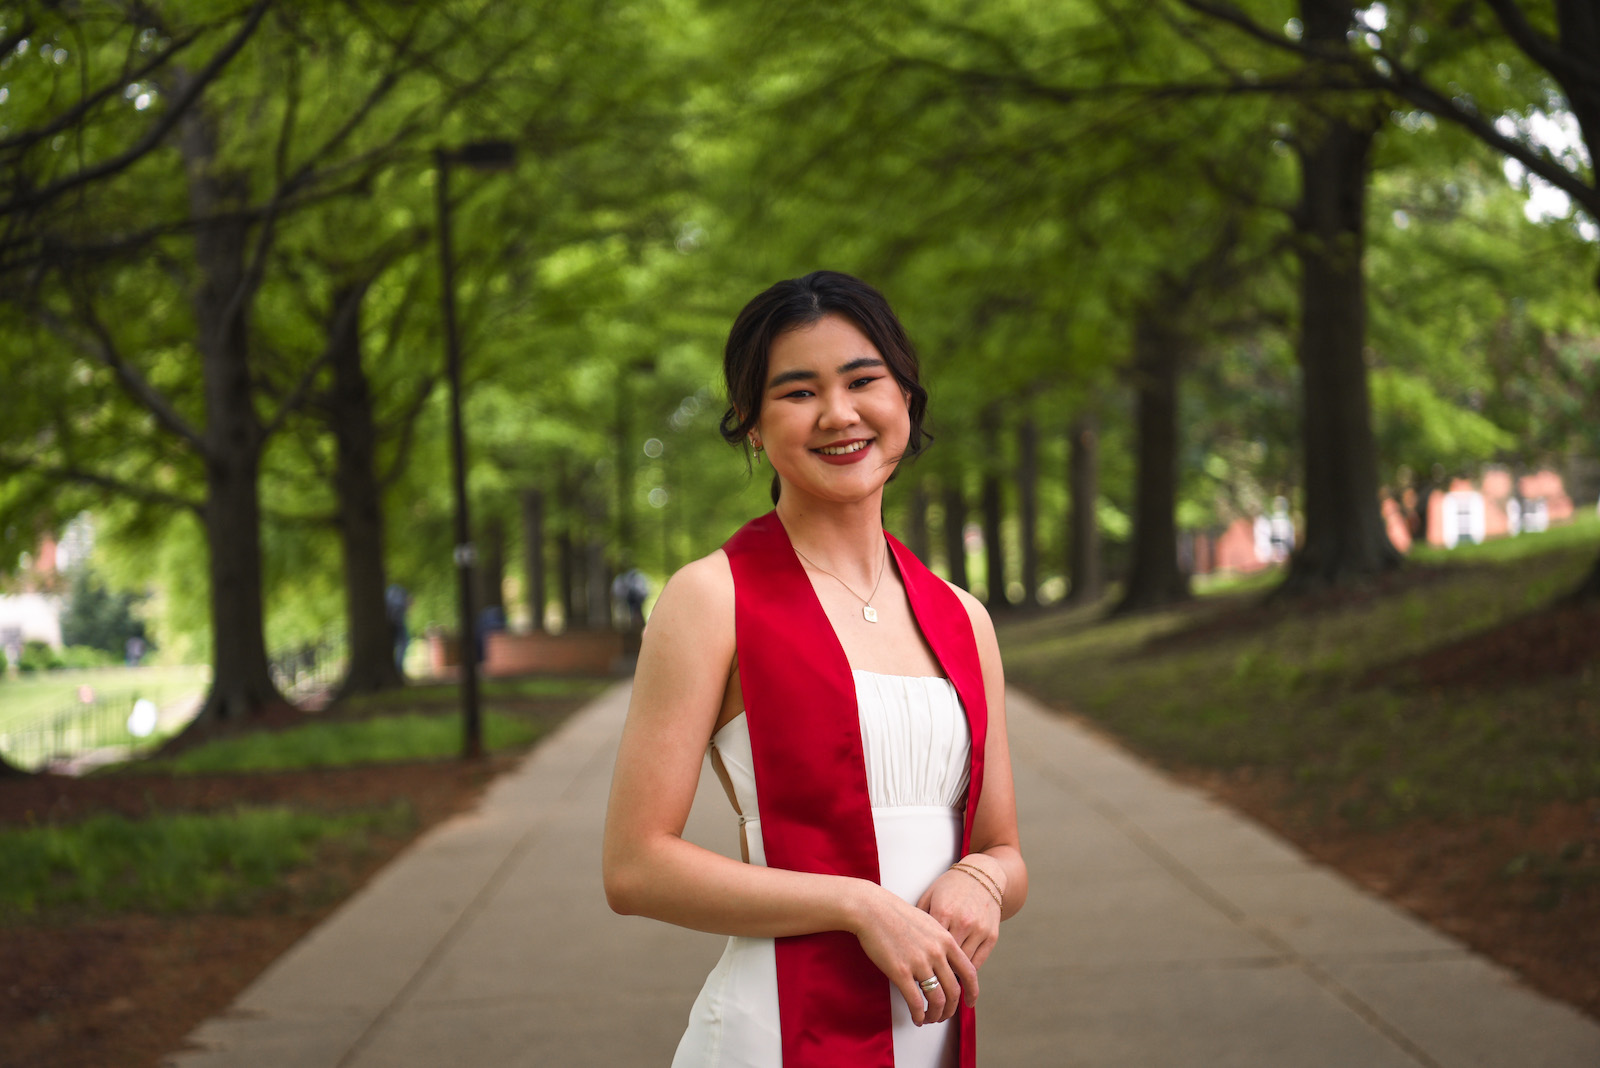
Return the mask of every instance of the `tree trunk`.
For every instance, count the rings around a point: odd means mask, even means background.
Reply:
[[[1308,115],[1298,141],[1303,197],[1295,219],[1301,274],[1301,331],[1297,353],[1302,376],[1302,445],[1305,467],[1305,531],[1280,591],[1291,594],[1357,582],[1399,567],[1403,559],[1388,539],[1382,517],[1364,352],[1365,308],[1363,266],[1365,197],[1376,120],[1356,124],[1346,118]],[[1327,0],[1301,0],[1306,42],[1314,46],[1343,48],[1352,19],[1352,6]]]
[[[1594,57],[1600,53],[1600,11],[1596,11],[1593,0],[1561,0],[1555,5],[1560,48],[1571,62],[1566,68],[1567,73],[1559,79],[1570,108],[1576,118],[1591,160],[1591,174],[1600,154],[1600,82],[1594,78]],[[1600,558],[1597,558],[1586,579],[1569,595],[1568,600],[1579,603],[1600,602]],[[1586,205],[1592,219],[1598,214],[1593,203]],[[1600,274],[1596,274],[1596,285],[1600,288]]]
[[[1076,419],[1069,430],[1069,461],[1068,484],[1069,496],[1068,553],[1067,568],[1070,579],[1069,604],[1085,604],[1097,600],[1103,589],[1103,577],[1100,562],[1099,531],[1097,517],[1098,485],[1098,437],[1096,416],[1086,411]]]
[[[491,515],[480,521],[478,575],[479,583],[476,607],[481,612],[486,609],[495,608],[504,613],[504,596],[505,550],[506,536],[504,522],[497,516]]]
[[[578,550],[581,543],[581,503],[578,491],[564,459],[558,467],[558,484],[561,501],[561,524],[557,538],[557,550],[559,573],[559,590],[565,630],[580,629],[587,625],[587,596],[583,579],[582,560]]]
[[[1019,424],[1017,477],[1021,556],[1021,580],[1024,588],[1023,605],[1038,605],[1038,575],[1037,430],[1033,417],[1027,417]]]
[[[907,506],[906,533],[905,544],[919,559],[925,562],[929,559],[930,547],[928,520],[929,496],[925,480],[919,480],[915,484],[909,498]]]
[[[597,538],[590,538],[585,549],[585,583],[588,626],[602,630],[611,626],[610,589],[610,574],[606,563],[604,542]]]
[[[964,590],[970,590],[970,581],[967,573],[965,539],[966,501],[960,479],[959,473],[953,473],[943,482],[942,501],[944,517],[943,532],[949,581]]]
[[[193,294],[206,421],[204,434],[207,495],[203,516],[209,552],[209,593],[213,646],[212,685],[193,726],[201,727],[219,721],[235,721],[287,704],[270,679],[264,638],[258,485],[262,430],[255,410],[248,356],[248,310],[254,299],[246,265],[249,225],[238,210],[249,200],[243,180],[218,168],[215,133],[201,106],[189,108],[181,122],[180,149],[184,158],[194,230],[194,252],[198,283]]]
[[[369,385],[361,360],[361,309],[367,289],[366,282],[341,287],[335,294],[329,329],[329,351],[334,383],[328,398],[328,420],[336,443],[335,489],[338,527],[342,546],[349,663],[337,697],[380,691],[405,684],[395,660],[395,638],[386,605],[385,536],[380,486],[376,474],[376,436]]]
[[[571,530],[565,524],[556,536],[559,574],[559,588],[564,630],[570,630],[581,627],[587,622],[576,594],[580,584],[577,575],[579,563]]]
[[[527,604],[530,615],[530,626],[533,631],[543,631],[545,606],[547,598],[544,544],[544,494],[540,489],[524,489],[521,495],[521,505],[524,540],[524,560],[526,576]]]
[[[1003,504],[1000,474],[996,460],[1000,455],[1000,414],[998,406],[992,405],[985,411],[980,431],[988,461],[985,467],[981,489],[981,504],[984,533],[987,593],[987,603],[991,610],[998,610],[1009,606],[1004,569],[1004,549],[1002,541]]]
[[[1187,576],[1179,569],[1176,521],[1178,429],[1178,376],[1182,353],[1179,340],[1146,314],[1136,323],[1134,333],[1134,380],[1136,399],[1136,478],[1131,561],[1125,589],[1112,614],[1153,608],[1178,602],[1190,596]]]

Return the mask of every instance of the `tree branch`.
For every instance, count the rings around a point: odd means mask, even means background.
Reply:
[[[1309,46],[1289,39],[1256,23],[1232,4],[1202,0],[1176,0],[1190,8],[1218,19],[1269,45],[1320,64],[1346,68],[1361,88],[1387,91],[1436,117],[1458,124],[1488,146],[1523,165],[1526,169],[1569,195],[1594,216],[1600,219],[1600,189],[1585,183],[1547,153],[1503,134],[1471,105],[1460,103],[1437,90],[1418,74],[1385,52],[1378,55],[1389,67],[1387,74],[1373,67],[1358,55]]]
[[[119,384],[131,398],[151,413],[166,430],[182,439],[202,457],[210,457],[210,452],[202,434],[187,421],[171,404],[168,399],[123,358],[109,332],[91,310],[84,312],[91,336],[86,336],[61,319],[56,313],[45,307],[39,306],[34,309],[35,317],[53,333],[89,357],[111,369]]]
[[[0,454],[0,472],[11,474],[34,474],[59,481],[71,482],[106,489],[123,496],[149,503],[185,509],[199,516],[203,513],[204,503],[145,484],[128,482],[120,478],[69,464],[57,465]]]
[[[401,416],[400,439],[390,462],[378,480],[380,489],[387,490],[399,477],[403,471],[413,443],[415,427],[421,413],[439,378],[438,374],[430,374],[423,379],[412,402]]]
[[[1485,0],[1486,5],[1493,11],[1507,35],[1520,50],[1545,69],[1573,96],[1572,83],[1586,83],[1591,90],[1600,79],[1600,67],[1586,66],[1558,46],[1555,42],[1532,26],[1521,7],[1513,0]]]
[[[81,169],[64,178],[38,189],[19,194],[0,204],[0,218],[39,207],[80,186],[120,172],[158,146],[199,97],[201,92],[238,53],[259,25],[273,0],[257,0],[239,31],[215,55],[150,129],[129,148],[120,154],[93,166]]]
[[[108,98],[118,94],[131,82],[136,81],[165,64],[193,43],[204,31],[197,30],[176,39],[169,48],[157,54],[136,68],[119,72],[117,77],[96,90],[81,97],[75,104],[40,127],[24,130],[12,136],[0,140],[0,152],[12,152],[22,150],[74,125],[86,114]],[[8,53],[14,47],[14,43],[8,46],[0,46],[0,54]]]

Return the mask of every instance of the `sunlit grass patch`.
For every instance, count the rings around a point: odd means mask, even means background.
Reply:
[[[1480,544],[1462,544],[1453,549],[1444,549],[1425,544],[1414,546],[1410,554],[1411,559],[1428,563],[1463,563],[1507,562],[1545,555],[1553,551],[1580,548],[1600,551],[1600,517],[1592,508],[1583,508],[1572,520],[1542,532],[1492,539]]]
[[[118,667],[46,672],[10,679],[0,678],[0,733],[12,726],[67,710],[80,703],[80,690],[87,686],[97,700],[130,703],[141,696],[161,706],[203,692],[209,680],[209,668],[203,665],[131,667]]]
[[[1363,595],[1310,612],[1275,603],[1251,619],[1248,598],[1222,598],[1216,610],[1204,603],[1107,622],[1044,616],[1000,627],[1008,677],[1022,688],[1096,720],[1136,750],[1172,766],[1224,770],[1247,769],[1277,775],[1310,810],[1373,826],[1414,817],[1510,812],[1540,803],[1600,796],[1600,692],[1582,674],[1503,686],[1424,686],[1406,672],[1374,674],[1446,644],[1482,633],[1548,605],[1579,582],[1592,564],[1600,522],[1520,538],[1516,551],[1475,547],[1442,571],[1391,594]]]
[[[578,677],[531,676],[527,677],[479,680],[480,696],[485,699],[565,699],[597,696],[616,680]],[[406,707],[433,708],[455,704],[460,700],[459,684],[451,682],[412,685],[402,689],[349,697],[338,706],[345,711],[364,711],[371,708],[397,708]]]
[[[266,731],[211,741],[170,758],[147,763],[142,769],[184,774],[269,771],[429,760],[458,755],[462,742],[462,723],[457,716],[412,714],[312,723],[280,731]],[[544,733],[546,725],[490,711],[484,718],[484,744],[491,750],[527,745]]]
[[[76,824],[0,830],[0,917],[9,920],[63,908],[111,911],[186,912],[243,910],[255,906],[294,870],[312,864],[322,849],[363,850],[369,836],[407,834],[415,820],[410,806],[402,802],[385,808],[327,815],[280,807],[241,808],[225,813],[163,815],[138,820],[103,814]]]

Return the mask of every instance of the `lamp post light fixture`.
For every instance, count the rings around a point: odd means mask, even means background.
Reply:
[[[459,164],[479,170],[507,169],[515,162],[515,146],[508,141],[481,141],[453,148],[435,148],[438,232],[442,306],[446,347],[446,372],[450,395],[454,506],[454,561],[458,576],[459,626],[458,656],[463,720],[463,758],[476,759],[483,755],[482,722],[479,708],[477,643],[473,604],[473,571],[476,555],[471,533],[466,478],[466,463],[461,396],[461,358],[456,316],[451,204],[449,193],[451,165]]]

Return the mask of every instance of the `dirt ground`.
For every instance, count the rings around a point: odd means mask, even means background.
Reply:
[[[415,834],[376,840],[359,856],[330,856],[249,915],[58,917],[47,924],[0,926],[0,1063],[61,1068],[154,1068],[203,1019],[222,1010],[267,966],[409,842]],[[1311,855],[1512,969],[1535,987],[1600,1018],[1600,822],[1600,801],[1549,805],[1527,818],[1503,817],[1452,824],[1418,821],[1392,831],[1358,831],[1314,821],[1284,804],[1286,784],[1246,774],[1178,773],[1283,835]],[[190,811],[279,802],[333,809],[382,805],[405,798],[414,808],[416,834],[473,804],[489,781],[517,759],[503,754],[473,767],[454,761],[344,769],[244,775],[57,777],[0,780],[0,825],[70,821],[95,812]],[[1470,656],[1442,657],[1427,666],[1437,671],[1448,658],[1466,672],[1483,663],[1484,648]]]
[[[47,921],[0,926],[0,1064],[58,1068],[155,1068],[204,1019],[226,1008],[254,978],[421,832],[474,804],[487,784],[520,758],[508,752],[468,766],[459,760],[294,772],[188,776],[112,775],[82,779],[51,775],[0,780],[0,826],[73,821],[101,811],[137,816],[152,812],[199,811],[282,802],[329,811],[408,803],[415,817],[410,833],[372,838],[359,854],[324,851],[312,868],[300,872],[248,914],[158,915],[55,915]],[[539,714],[561,716],[581,702],[543,702]]]
[[[1286,802],[1291,792],[1285,780],[1244,770],[1232,773],[1171,767],[1167,769],[1279,833],[1313,857],[1520,974],[1532,986],[1600,1018],[1600,798],[1547,804],[1530,813],[1447,822],[1418,820],[1390,829],[1361,829],[1314,817]],[[1492,689],[1569,675],[1590,679],[1600,667],[1600,605],[1567,602],[1536,610],[1485,631],[1388,664],[1361,679],[1361,686]],[[1292,607],[1249,599],[1194,626],[1151,640],[1146,650],[1182,647],[1271,627]],[[1294,612],[1331,611],[1449,578],[1446,568],[1408,568],[1358,591],[1336,591],[1294,603]]]

